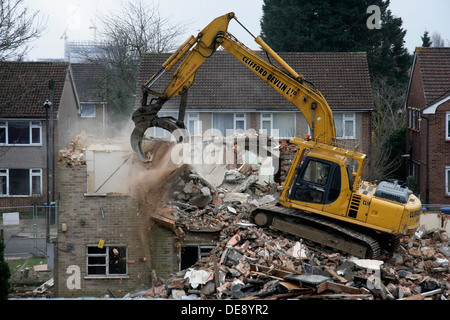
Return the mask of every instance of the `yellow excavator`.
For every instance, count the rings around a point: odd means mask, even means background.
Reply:
[[[141,106],[131,116],[136,126],[131,135],[131,147],[142,161],[145,155],[141,145],[145,131],[151,127],[159,127],[173,133],[183,129],[187,90],[194,82],[196,72],[201,66],[220,46],[224,49],[300,110],[308,122],[311,134],[304,139],[296,137],[289,140],[299,148],[284,183],[282,193],[277,204],[260,206],[250,213],[250,221],[261,227],[269,227],[358,257],[375,259],[393,251],[397,244],[399,235],[412,233],[419,225],[422,202],[407,189],[391,182],[382,182],[377,185],[362,180],[362,174],[367,156],[337,140],[332,112],[323,95],[302,76],[297,73],[259,37],[254,37],[237,19],[232,12],[215,19],[195,37],[191,35],[164,63],[161,68],[142,88]],[[229,23],[232,19],[236,20],[255,40],[268,55],[276,61],[277,66],[241,43],[227,31]],[[178,120],[171,117],[158,117],[157,113],[166,101],[177,96],[181,96]],[[175,70],[171,81],[162,93],[151,90],[152,86],[164,72],[170,71],[181,60],[180,64]],[[149,93],[155,97],[148,102]],[[180,134],[177,140],[187,139]]]

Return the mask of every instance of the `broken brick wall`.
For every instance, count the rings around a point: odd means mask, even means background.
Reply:
[[[59,206],[58,235],[55,253],[55,297],[79,297],[84,296],[101,297],[112,292],[119,297],[140,287],[149,287],[151,280],[151,260],[148,247],[143,243],[142,235],[145,231],[148,222],[145,217],[138,213],[136,199],[132,196],[120,194],[109,194],[105,196],[85,196],[87,188],[87,171],[84,165],[77,166],[57,165],[60,197]],[[126,274],[117,276],[87,276],[87,245],[98,245],[100,240],[104,240],[104,246],[125,246],[127,250],[126,263],[127,270]],[[73,267],[79,268],[80,274],[78,279]],[[63,232],[61,227],[63,223],[67,225],[67,231]]]
[[[152,264],[158,277],[167,278],[173,273],[179,272],[179,265],[180,261],[179,252],[179,242],[174,233],[171,231],[161,226],[153,225],[152,228],[152,235],[150,240],[152,259]]]
[[[280,155],[279,172],[277,176],[277,177],[280,182],[284,182],[286,178],[291,166],[296,153],[298,149],[297,145],[290,143],[289,140],[280,140]]]

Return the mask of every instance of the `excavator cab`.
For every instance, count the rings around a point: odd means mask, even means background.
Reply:
[[[295,180],[289,197],[290,199],[303,202],[327,204],[335,201],[339,196],[341,188],[341,176],[340,167],[338,164],[318,158],[307,157],[299,171]]]
[[[335,215],[344,215],[347,210],[348,204],[352,194],[354,185],[359,176],[359,172],[354,173],[351,164],[353,161],[342,154],[332,152],[323,150],[323,147],[337,151],[342,149],[333,146],[318,144],[312,141],[306,141],[295,137],[294,141],[297,142],[300,150],[298,151],[285,184],[285,190],[281,197],[281,201],[287,206],[301,208],[307,210],[317,210],[318,213],[329,213]],[[365,161],[360,153],[356,153],[351,155],[361,161]]]

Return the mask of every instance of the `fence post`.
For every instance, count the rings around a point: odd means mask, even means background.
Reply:
[[[38,216],[37,207],[34,203],[33,205],[33,210],[32,208],[33,216],[33,245],[34,249],[33,250],[34,256],[37,256],[37,252],[38,248],[37,247],[38,229]]]

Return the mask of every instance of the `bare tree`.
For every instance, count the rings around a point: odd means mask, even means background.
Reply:
[[[432,47],[445,47],[445,40],[441,37],[440,33],[437,32],[433,32],[431,39],[432,41]]]
[[[40,11],[31,11],[25,6],[23,6],[23,0],[0,0],[0,60],[8,60],[12,59],[21,60],[29,50],[29,43],[38,38],[39,38],[45,29],[45,24],[38,15]]]
[[[402,158],[398,156],[400,150],[395,150],[391,140],[395,133],[404,128],[406,119],[406,115],[403,106],[406,91],[404,85],[395,85],[389,84],[386,78],[380,77],[375,77],[372,82],[375,105],[372,117],[372,149],[371,151],[369,180],[384,180],[388,178],[402,166]]]
[[[179,46],[179,36],[184,35],[184,26],[171,24],[168,18],[161,17],[158,5],[141,0],[121,2],[121,10],[111,12],[98,16],[99,26],[98,34],[101,41],[97,55],[86,57],[88,61],[102,64],[106,68],[105,73],[108,78],[108,99],[109,109],[116,115],[129,117],[134,106],[134,101],[139,63],[142,54],[148,52],[170,52]]]
[[[177,39],[183,32],[184,27],[170,23],[169,19],[162,17],[159,11],[159,6],[152,2],[149,5],[147,1],[140,0],[134,1],[122,2],[123,8],[118,12],[111,12],[108,14],[100,16],[99,19],[101,25],[99,35],[107,42],[114,43],[120,46],[126,46],[128,52],[134,56],[134,58],[139,58],[142,53],[147,52],[168,52],[176,48],[178,43]]]

